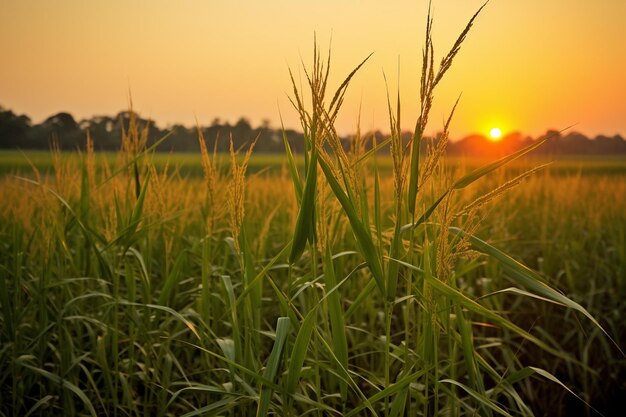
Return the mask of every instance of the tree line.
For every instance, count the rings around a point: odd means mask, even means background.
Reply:
[[[105,151],[113,151],[121,149],[122,129],[127,129],[131,115],[131,111],[123,111],[114,116],[96,116],[78,121],[69,113],[63,112],[52,115],[39,124],[33,124],[28,116],[15,114],[10,110],[0,107],[0,149],[48,149],[53,145],[62,150],[84,149],[87,132],[91,136],[96,150]],[[215,119],[211,125],[190,128],[182,125],[174,125],[167,129],[161,129],[153,122],[135,113],[134,115],[139,127],[148,129],[148,147],[167,135],[167,139],[158,145],[156,151],[194,152],[199,150],[198,137],[198,128],[200,128],[210,150],[215,148],[219,151],[228,151],[230,135],[236,148],[258,139],[255,148],[260,152],[278,152],[284,150],[282,131],[272,129],[267,121],[257,127],[252,127],[249,121],[243,118],[232,124]],[[288,129],[285,133],[292,145],[298,150],[304,142],[302,134]]]
[[[33,124],[29,116],[17,114],[0,106],[0,149],[49,149],[53,145],[62,150],[76,150],[85,148],[87,132],[91,136],[96,150],[113,151],[120,149],[123,128],[127,127],[131,116],[131,111],[123,111],[114,116],[96,116],[78,121],[69,113],[63,112],[52,115],[39,124]],[[304,141],[302,132],[290,129],[285,130],[272,128],[267,120],[254,128],[247,119],[241,118],[233,124],[215,119],[210,126],[188,127],[181,125],[175,125],[167,129],[159,129],[154,122],[134,115],[140,126],[148,129],[148,147],[166,135],[170,136],[157,146],[156,151],[173,152],[195,152],[199,151],[198,132],[200,128],[209,148],[219,152],[228,151],[229,137],[233,138],[234,146],[238,148],[257,139],[255,150],[261,153],[284,152],[283,133],[295,153],[303,152]],[[592,139],[576,132],[562,133],[555,131],[547,131],[552,138],[536,152],[544,154],[610,155],[626,154],[626,140],[619,135],[609,136],[599,135]],[[446,148],[449,154],[496,156],[510,153],[532,142],[533,138],[515,132],[494,143],[481,135],[471,135],[456,141],[450,141]],[[382,143],[386,137],[381,131],[363,135],[366,150],[374,143]],[[348,149],[355,138],[347,136],[342,139]],[[437,136],[423,142],[424,146],[441,139]],[[407,132],[405,139],[407,143],[410,136]]]

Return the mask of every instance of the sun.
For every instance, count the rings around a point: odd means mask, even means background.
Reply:
[[[495,141],[499,140],[501,138],[502,134],[502,133],[501,129],[497,127],[493,127],[490,131],[489,134],[491,139]]]

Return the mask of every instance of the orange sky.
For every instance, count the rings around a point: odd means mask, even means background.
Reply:
[[[354,132],[360,102],[362,130],[387,127],[385,88],[382,72],[386,72],[392,91],[396,88],[399,56],[404,125],[410,129],[416,120],[420,57],[427,1],[321,0],[310,2],[287,0],[144,0],[87,1],[83,0],[0,0],[0,105],[30,116],[35,123],[58,111],[68,111],[78,119],[100,114],[113,114],[127,107],[129,87],[132,91],[135,109],[164,127],[174,123],[193,124],[195,118],[207,125],[216,117],[233,123],[242,115],[257,124],[266,117],[277,127],[279,104],[287,126],[299,127],[285,94],[291,91],[287,68],[298,71],[301,56],[309,64],[314,31],[325,49],[332,33],[334,85],[369,53],[375,53],[351,85],[338,125],[340,133]],[[431,131],[438,130],[459,93],[464,93],[452,125],[453,138],[475,132],[487,134],[492,126],[538,135],[548,128],[563,128],[577,123],[574,129],[588,135],[626,133],[626,0],[492,0],[481,15],[447,78],[441,83],[431,115]],[[433,0],[436,57],[445,53],[482,0]]]

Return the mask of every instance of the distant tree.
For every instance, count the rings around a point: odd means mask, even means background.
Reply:
[[[128,111],[119,112],[116,116],[99,115],[77,122],[69,112],[62,112],[52,115],[40,124],[33,125],[29,117],[17,114],[0,106],[0,148],[49,149],[52,140],[56,141],[62,149],[73,150],[84,147],[87,131],[92,138],[96,150],[119,150],[121,145],[122,128],[128,129],[132,113]],[[200,126],[208,148],[220,152],[228,152],[231,135],[236,149],[249,144],[257,137],[256,152],[283,152],[283,129],[272,129],[269,119],[262,119],[260,126],[253,128],[249,120],[242,116],[234,125],[215,117],[210,126]],[[535,152],[539,154],[553,155],[564,154],[594,154],[599,155],[626,154],[626,140],[620,136],[599,136],[592,140],[577,132],[569,132],[564,135],[555,130],[548,130],[545,135],[552,138]],[[532,143],[533,139],[514,132],[495,143],[480,135],[471,135],[458,141],[450,141],[447,145],[447,153],[454,154],[480,155],[494,157],[510,153]],[[162,131],[153,122],[134,113],[135,120],[142,131],[147,127],[148,131],[147,146],[151,146],[169,132],[169,137],[157,147],[157,151],[166,152],[173,151],[198,152],[198,140],[197,127],[189,128],[179,124]],[[288,129],[284,133],[294,153],[303,153],[305,141],[301,132]],[[374,135],[379,145],[387,136],[379,132],[367,133],[366,149],[371,149]],[[440,133],[421,142],[425,152],[428,145],[436,144],[441,138]],[[410,132],[402,132],[402,142],[407,145],[411,139]],[[351,136],[340,138],[345,148],[350,146]],[[389,150],[385,148],[379,151],[386,154]]]
[[[158,150],[163,151],[168,151],[189,152],[198,150],[197,135],[197,128],[187,128],[180,124],[176,124],[168,129],[170,136],[165,142],[158,146]]]
[[[119,149],[121,137],[121,132],[118,127],[116,130],[116,121],[113,117],[107,116],[95,116],[90,119],[83,121],[79,124],[84,130],[88,129],[96,150],[114,150]]]
[[[563,139],[560,131],[554,130],[549,130],[542,136],[551,138],[537,150],[541,153],[549,155],[558,154],[562,148],[563,144]]]
[[[230,130],[229,134],[232,134],[233,141],[235,148],[239,148],[249,143],[255,139],[253,133],[252,128],[248,120],[242,117],[236,123]]]
[[[30,118],[24,115],[17,115],[11,111],[0,107],[0,147],[5,148],[28,147],[26,142],[29,131],[31,127],[31,122]]]
[[[565,136],[562,140],[562,149],[560,149],[560,153],[571,154],[586,154],[595,153],[593,148],[593,144],[589,138],[582,134],[576,132],[572,132]]]
[[[611,137],[601,135],[594,138],[594,148],[598,154],[622,154],[626,153],[626,140],[619,135]]]
[[[82,131],[72,115],[66,112],[61,112],[49,117],[34,129],[34,137],[37,142],[44,142],[49,144],[54,141],[61,149],[71,150],[79,148],[84,146],[84,132]]]
[[[71,131],[75,130],[79,128],[78,124],[72,115],[65,112],[61,112],[47,118],[42,124],[44,126],[59,130],[60,131]]]

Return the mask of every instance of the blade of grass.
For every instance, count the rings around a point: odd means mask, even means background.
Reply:
[[[348,369],[348,344],[347,344],[345,323],[343,310],[341,306],[341,299],[338,291],[334,291],[327,297],[328,313],[330,319],[333,349],[338,359],[344,369]],[[327,288],[335,289],[337,284],[329,247],[327,247],[324,263],[324,274]],[[345,402],[347,397],[347,385],[343,380],[338,380],[339,384],[342,402]]]
[[[137,160],[146,154],[151,152],[155,150],[158,146],[170,136],[175,132],[172,130],[166,134],[152,145],[144,150],[138,153],[125,164],[119,168],[115,171],[100,184],[98,185],[98,189],[110,181],[119,174],[127,169],[131,164],[135,164]]]
[[[411,383],[415,381],[427,371],[426,368],[405,376],[389,386],[382,390],[367,398],[367,403],[372,404],[392,395],[399,393]],[[344,417],[349,417],[357,414],[367,407],[366,403],[362,403],[348,412]]]
[[[277,321],[275,341],[271,352],[268,361],[266,368],[263,374],[264,379],[272,381],[276,378],[276,376],[281,358],[283,348],[287,338],[290,326],[290,319],[287,317],[279,317]],[[262,387],[261,394],[257,410],[256,417],[262,417],[267,415],[269,408],[272,389],[268,387]]]
[[[575,359],[565,352],[554,348],[550,346],[540,339],[514,324],[510,321],[502,317],[493,311],[481,305],[458,290],[450,286],[432,275],[422,274],[422,275],[432,287],[448,298],[451,302],[461,305],[470,310],[491,320],[498,325],[515,333],[546,351],[557,357],[573,363],[578,363]],[[421,273],[422,270],[408,263],[398,260],[392,260],[408,268]]]
[[[314,147],[309,165],[302,197],[302,200],[298,214],[292,244],[292,249],[289,257],[289,261],[292,265],[301,257],[307,242],[310,238],[313,217],[315,206],[315,200],[317,177],[317,152]]]
[[[489,399],[489,397],[480,393],[457,381],[449,379],[444,379],[438,382],[445,383],[454,385],[462,389],[475,399],[482,405],[498,413],[503,416],[512,417],[508,412]]]
[[[541,146],[550,139],[558,135],[569,128],[569,127],[560,131],[560,132],[551,134],[536,140],[531,144],[511,154],[477,169],[465,175],[456,181],[451,188],[455,189],[461,189],[466,187],[480,178],[518,158],[536,149]]]
[[[283,122],[282,115],[279,109],[279,114],[281,125],[282,135],[285,152],[287,156],[287,163],[296,194],[298,202],[301,202],[302,200],[303,191],[297,168],[290,144],[289,144],[286,132]]]
[[[626,356],[620,347],[612,337],[588,311],[579,304],[545,284],[543,279],[536,273],[524,265],[518,262],[508,255],[491,245],[473,235],[469,235],[457,227],[450,227],[449,230],[454,234],[469,238],[470,243],[478,250],[491,256],[496,259],[504,266],[510,277],[521,285],[541,295],[565,306],[581,313],[586,317],[607,336],[620,352],[622,356]]]
[[[368,227],[362,224],[358,217],[355,207],[343,190],[341,186],[334,177],[333,173],[323,157],[319,157],[318,161],[333,192],[339,201],[347,215],[358,243],[362,251],[362,254],[369,267],[381,293],[385,295],[385,288],[383,268],[379,257],[377,253]]]
[[[310,310],[305,317],[301,324],[295,341],[292,350],[288,371],[286,383],[286,392],[291,395],[295,393],[296,386],[300,378],[302,369],[307,353],[313,329],[316,324],[317,308]]]
[[[92,416],[97,417],[97,414],[91,402],[83,390],[82,390],[77,386],[57,375],[38,367],[29,364],[26,362],[35,359],[33,355],[23,355],[16,359],[16,364],[28,369],[61,386],[62,388],[70,391],[80,399]]]

